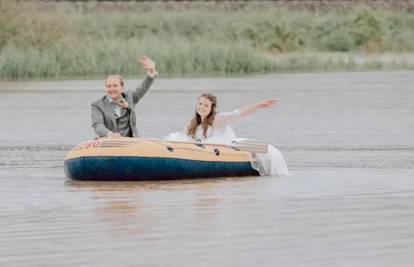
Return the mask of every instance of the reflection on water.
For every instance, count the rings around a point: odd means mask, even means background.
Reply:
[[[302,74],[239,78],[159,80],[140,104],[138,112],[142,135],[149,137],[159,137],[182,128],[188,118],[188,110],[192,111],[199,88],[209,88],[218,95],[220,110],[229,110],[262,98],[276,96],[279,100],[278,109],[260,112],[234,127],[240,136],[269,140],[278,146],[285,156],[292,173],[290,177],[246,177],[147,182],[89,182],[65,180],[63,172],[63,158],[69,149],[92,136],[89,119],[89,103],[102,94],[101,81],[30,82],[18,83],[0,83],[0,113],[3,129],[0,133],[0,266],[292,266],[411,266],[413,261],[414,239],[414,134],[414,109],[413,72],[378,72],[372,73]],[[127,81],[132,88],[136,81]]]
[[[147,181],[135,182],[129,181],[119,182],[113,181],[109,182],[97,181],[86,181],[66,180],[65,185],[72,187],[81,189],[83,188],[94,191],[111,191],[109,192],[118,191],[128,192],[151,191],[159,191],[180,190],[184,190],[193,188],[196,186],[199,188],[208,188],[216,184],[222,183],[226,183],[229,181],[235,181],[240,182],[246,180],[250,180],[254,177],[231,177],[227,178],[220,178],[198,179],[191,179],[159,181]]]

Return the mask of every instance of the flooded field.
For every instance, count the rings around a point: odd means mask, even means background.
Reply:
[[[219,97],[219,111],[228,111],[270,97],[278,98],[278,106],[271,110],[261,110],[233,127],[239,136],[266,140],[280,148],[293,175],[286,177],[260,177],[204,179],[155,182],[79,182],[66,179],[63,172],[63,161],[66,153],[79,143],[94,138],[90,122],[90,102],[104,94],[103,80],[91,81],[0,82],[0,266],[7,266],[308,266],[411,266],[414,259],[414,105],[414,72],[395,72],[327,73],[319,74],[286,74],[233,78],[159,79],[138,105],[139,131],[143,137],[161,138],[171,132],[181,130],[194,112],[195,99],[201,92],[210,91]],[[134,88],[140,80],[126,80],[126,88]]]

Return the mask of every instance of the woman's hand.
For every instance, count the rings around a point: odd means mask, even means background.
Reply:
[[[262,101],[257,104],[259,108],[270,108],[275,107],[277,103],[276,99],[267,99]]]
[[[241,117],[244,117],[249,115],[253,113],[262,108],[272,108],[276,106],[276,99],[267,99],[254,104],[244,107],[238,110]]]
[[[155,77],[153,76],[157,75],[157,72],[155,68],[155,64],[152,60],[152,59],[145,55],[141,57],[140,57],[138,61],[143,67],[143,68],[147,69],[148,73],[151,77]]]

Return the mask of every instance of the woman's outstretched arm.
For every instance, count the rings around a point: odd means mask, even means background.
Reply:
[[[221,128],[223,128],[227,126],[227,125],[231,125],[235,123],[240,120],[240,118],[247,116],[255,112],[259,109],[264,108],[270,108],[275,106],[276,104],[276,100],[274,99],[267,99],[251,105],[235,110],[232,112],[226,112],[218,113],[215,118],[214,123],[214,127]]]
[[[245,107],[239,109],[239,113],[241,117],[245,117],[255,112],[260,109],[265,108],[271,108],[276,106],[276,99],[267,99]]]

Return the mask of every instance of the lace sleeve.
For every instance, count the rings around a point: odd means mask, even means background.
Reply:
[[[231,112],[226,112],[218,113],[215,118],[214,123],[214,127],[217,128],[224,128],[227,126],[229,126],[239,121],[241,117],[238,109]]]

